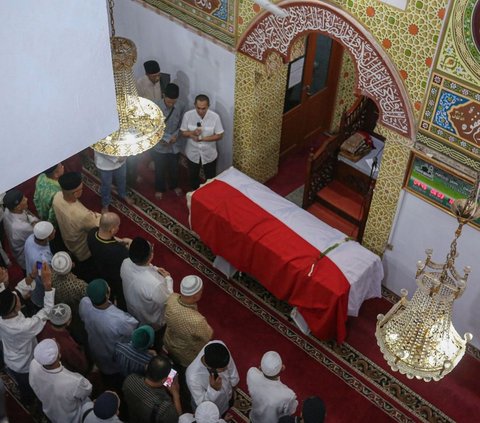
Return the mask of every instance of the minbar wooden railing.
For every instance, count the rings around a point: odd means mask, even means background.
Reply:
[[[352,228],[349,234],[361,242],[366,223],[375,181],[371,176],[362,173],[343,162],[339,160],[340,148],[343,142],[356,132],[361,131],[372,134],[376,121],[376,108],[372,101],[365,97],[361,97],[355,103],[351,110],[343,113],[338,133],[329,137],[317,150],[310,153],[307,164],[304,194],[302,207],[321,218],[317,212],[322,208],[327,208],[330,219],[336,220],[332,215],[337,215],[339,220],[347,222],[344,226]],[[328,223],[335,227],[330,221]]]

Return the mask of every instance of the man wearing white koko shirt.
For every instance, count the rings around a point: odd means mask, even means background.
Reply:
[[[293,414],[298,406],[298,402],[295,393],[280,381],[280,373],[285,369],[280,356],[277,352],[269,351],[263,355],[261,362],[260,369],[255,367],[250,368],[247,373],[247,382],[249,393],[252,399],[252,407],[250,415],[251,422],[256,423],[277,423],[280,417]]]
[[[80,374],[65,369],[61,363],[58,345],[54,339],[45,339],[36,346],[34,352],[34,358],[30,364],[30,371],[29,378],[32,388],[42,403],[43,410],[47,417],[54,423],[78,422],[81,416],[81,408],[83,404],[89,400],[89,396],[92,390],[92,386],[90,382]]]
[[[208,343],[200,352],[195,359],[188,367],[186,373],[186,381],[196,407],[205,401],[211,401],[217,406],[221,416],[224,416],[233,403],[233,398],[234,388],[239,384],[239,375],[235,364],[225,344],[221,341],[216,340]]]
[[[194,105],[195,109],[189,110],[184,114],[180,129],[183,136],[187,138],[185,149],[185,154],[188,159],[188,164],[190,187],[193,191],[200,186],[199,172],[202,165],[206,179],[210,179],[216,176],[216,161],[218,154],[216,144],[223,136],[224,131],[221,120],[218,114],[209,109],[210,101],[208,96],[201,94],[196,96]]]

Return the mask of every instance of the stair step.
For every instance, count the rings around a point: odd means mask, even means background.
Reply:
[[[334,228],[355,239],[358,237],[359,227],[353,223],[343,218],[330,209],[318,203],[314,202],[311,206],[307,208],[307,211],[316,217]]]
[[[336,180],[334,180],[321,190],[317,192],[316,197],[327,206],[330,205],[347,216],[349,216],[355,220],[361,220],[364,204],[364,198],[361,194],[340,182]]]

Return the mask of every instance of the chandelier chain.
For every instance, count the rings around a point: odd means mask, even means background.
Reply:
[[[139,154],[155,146],[162,137],[165,129],[164,118],[160,108],[152,101],[138,96],[132,69],[136,61],[137,55],[135,44],[131,40],[121,37],[113,36],[111,40],[112,60],[116,102],[119,121],[119,127],[116,131],[95,143],[92,148],[99,153],[118,157],[131,156]],[[114,34],[113,13],[111,13],[112,27]],[[109,5],[113,6],[113,0],[109,0]]]
[[[111,32],[111,36],[112,38],[115,37],[114,17],[113,11],[114,5],[114,0],[109,0],[109,8],[110,20]]]
[[[454,239],[451,244],[447,259],[443,267],[442,272],[440,279],[443,283],[446,279],[447,275],[447,270],[454,268],[455,259],[457,256],[457,241],[460,236],[462,232],[463,226],[471,219],[463,219],[459,220],[459,224],[457,230],[456,230]],[[467,210],[470,214],[471,212],[472,220],[478,206],[478,202],[480,193],[480,172],[477,172],[476,180],[474,185],[462,208],[462,213],[463,215]]]

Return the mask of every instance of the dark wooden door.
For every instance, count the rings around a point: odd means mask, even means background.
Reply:
[[[340,44],[321,34],[314,33],[308,36],[304,55],[289,64],[289,74],[287,80],[287,86],[284,109],[280,154],[280,156],[291,150],[300,147],[316,137],[321,133],[329,129],[332,117],[341,64],[343,48]]]

